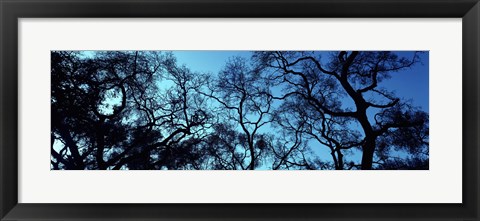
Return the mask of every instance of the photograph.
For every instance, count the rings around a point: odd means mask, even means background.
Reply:
[[[429,170],[429,51],[256,51],[234,50],[111,51],[85,50],[65,51],[50,51],[51,76],[51,139],[50,170]]]
[[[0,176],[0,221],[55,220],[75,221],[82,220],[186,220],[265,221],[282,220],[355,221],[378,220],[417,221],[448,220],[479,221],[480,120],[480,0],[376,0],[372,1],[332,0],[270,0],[266,1],[210,0],[136,0],[106,1],[78,0],[0,0]]]

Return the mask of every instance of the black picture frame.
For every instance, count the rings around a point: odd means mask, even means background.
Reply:
[[[0,120],[0,179],[0,212],[1,220],[472,220],[479,220],[479,138],[479,101],[480,5],[478,0],[255,0],[141,0],[98,1],[92,0],[0,0],[1,29]],[[457,204],[28,204],[18,203],[18,156],[17,151],[18,139],[18,74],[17,70],[18,58],[18,18],[47,18],[77,17],[101,18],[168,17],[212,17],[216,18],[235,17],[361,17],[384,18],[390,17],[421,18],[429,17],[436,18],[454,17],[462,18],[463,70],[462,88],[463,98],[463,204]]]

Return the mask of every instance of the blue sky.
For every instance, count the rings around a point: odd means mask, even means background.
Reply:
[[[396,93],[400,98],[413,99],[413,105],[421,107],[425,112],[429,112],[429,53],[420,53],[421,63],[417,64],[412,68],[408,69],[392,74],[392,78],[384,81],[381,85]],[[249,51],[173,51],[173,54],[177,57],[177,61],[181,64],[184,64],[194,72],[207,73],[212,73],[216,75],[223,67],[228,58],[235,56],[240,56],[249,57],[252,53]],[[407,51],[399,51],[398,54],[408,58],[412,57],[413,52]]]
[[[393,74],[391,79],[382,82],[382,85],[390,90],[395,91],[399,97],[407,99],[413,99],[413,104],[416,106],[420,106],[424,111],[429,112],[429,53],[420,53],[421,62],[410,69],[404,70]],[[173,51],[173,53],[177,58],[178,62],[185,65],[195,72],[217,74],[223,67],[228,58],[235,56],[240,56],[249,57],[252,53],[249,51]],[[413,52],[409,51],[398,51],[397,53],[408,58],[412,56]],[[84,54],[90,55],[92,51],[83,51]]]
[[[421,62],[416,64],[412,68],[393,73],[391,78],[382,82],[380,86],[394,92],[397,96],[403,100],[411,99],[414,106],[420,107],[425,112],[429,113],[429,52],[419,54]],[[218,74],[225,64],[228,59],[233,56],[240,56],[249,57],[253,53],[249,51],[172,51],[177,58],[177,60],[180,64],[184,64],[194,72]],[[321,159],[324,160],[331,160],[330,155],[330,150],[325,147],[322,148],[320,144],[310,141],[310,145],[315,153],[321,156],[328,156]],[[359,162],[362,154],[358,151],[353,151],[352,155],[347,156],[347,160],[351,160]],[[413,58],[414,51],[398,51],[394,53],[407,58]],[[262,132],[273,131],[273,128],[268,126],[262,129]],[[403,155],[401,152],[399,156]]]
[[[429,52],[419,54],[421,62],[415,65],[411,68],[392,73],[391,78],[380,83],[380,87],[385,87],[388,91],[392,91],[403,100],[411,100],[414,106],[420,107],[425,112],[429,113]],[[215,76],[221,71],[228,59],[235,56],[250,57],[252,53],[251,51],[195,51],[189,50],[187,51],[172,51],[178,63],[184,65],[194,72],[201,73],[209,73]],[[318,143],[311,141],[309,144],[317,155],[322,156],[321,159],[327,161],[331,160],[330,151],[327,147],[323,147]],[[352,155],[346,156],[346,160],[352,160],[359,163],[362,154],[358,151],[353,151]],[[407,58],[412,58],[414,51],[398,51],[394,53]],[[259,132],[270,132],[274,133],[275,129],[268,125],[259,129]],[[83,51],[83,55],[90,56],[93,54],[91,51]],[[370,112],[374,113],[373,107]],[[399,157],[404,154],[399,153]],[[328,50],[323,53],[329,53]]]

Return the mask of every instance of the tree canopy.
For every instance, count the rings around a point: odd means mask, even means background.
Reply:
[[[410,58],[388,51],[347,52],[285,51],[253,51],[250,57],[230,57],[219,73],[199,73],[180,63],[171,52],[157,51],[98,51],[89,56],[77,51],[52,51],[51,56],[51,169],[82,170],[126,169],[141,170],[180,170],[331,169],[428,169],[428,113],[413,104],[411,100],[400,97],[392,90],[381,85],[405,70],[421,64],[419,52],[412,52]],[[319,149],[327,149],[329,154],[320,154]],[[353,155],[360,155],[360,159],[354,159]]]

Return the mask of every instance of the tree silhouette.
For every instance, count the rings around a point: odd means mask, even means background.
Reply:
[[[51,56],[51,168],[72,170],[91,169],[122,169],[145,170],[176,169],[196,170],[211,169],[225,170],[284,169],[428,169],[428,114],[413,105],[411,101],[399,97],[392,91],[382,87],[383,82],[402,70],[414,67],[420,61],[417,52],[407,59],[392,52],[332,52],[324,58],[325,53],[300,51],[254,51],[251,58],[241,57],[231,57],[224,65],[223,69],[217,74],[195,72],[185,65],[179,65],[172,53],[157,51],[116,51],[92,52],[52,51]],[[362,156],[360,164],[348,157],[360,152]],[[324,156],[317,151],[325,147],[329,154]]]
[[[342,51],[332,54],[325,62],[316,52],[256,52],[255,57],[262,68],[272,70],[267,77],[273,85],[283,88],[284,94],[279,96],[270,95],[275,99],[284,100],[299,105],[307,105],[307,108],[298,110],[287,110],[294,116],[298,118],[298,114],[303,114],[306,122],[313,122],[307,128],[306,133],[310,135],[332,150],[332,155],[337,169],[343,169],[342,156],[341,150],[359,146],[362,151],[361,169],[367,170],[372,169],[375,151],[388,151],[389,148],[376,147],[380,138],[389,147],[393,146],[398,149],[406,148],[412,153],[421,153],[418,149],[425,148],[425,143],[428,138],[428,115],[396,97],[392,92],[380,87],[380,83],[385,79],[390,78],[392,73],[411,67],[420,60],[416,52],[411,59],[401,57],[391,52],[350,52]],[[363,135],[361,139],[355,131],[349,124],[357,124]],[[369,117],[368,109],[376,109],[373,123]],[[354,103],[350,107],[344,105],[347,99]],[[338,133],[346,130],[352,132],[350,136],[346,133]]]
[[[259,129],[270,122],[269,116],[272,103],[272,99],[264,93],[265,88],[261,85],[259,72],[249,65],[247,59],[240,57],[232,57],[226,64],[223,70],[219,74],[217,81],[208,81],[213,83],[213,85],[208,85],[208,92],[199,92],[219,103],[222,109],[221,111],[225,118],[241,128],[241,135],[238,134],[239,143],[246,151],[242,156],[242,162],[245,161],[245,157],[249,157],[249,166],[244,166],[240,164],[243,169],[247,168],[251,170],[255,169],[261,158],[261,154],[267,151],[266,142],[261,138],[265,137],[259,134]],[[233,160],[239,162],[238,158],[234,157]],[[236,155],[232,152],[232,156]],[[226,130],[226,127],[221,128]]]
[[[207,123],[208,115],[201,107],[201,102],[188,91],[197,86],[193,75],[188,69],[176,66],[175,58],[170,55],[157,52],[111,52],[99,53],[94,58],[80,59],[80,54],[69,52],[52,52],[52,164],[54,168],[75,169],[155,169],[194,166],[196,157],[191,157],[188,161],[178,162],[178,155],[183,155],[196,146],[195,140],[202,136],[202,131]],[[161,88],[157,82],[163,82],[171,87]],[[58,153],[54,148],[55,144],[61,147]]]

